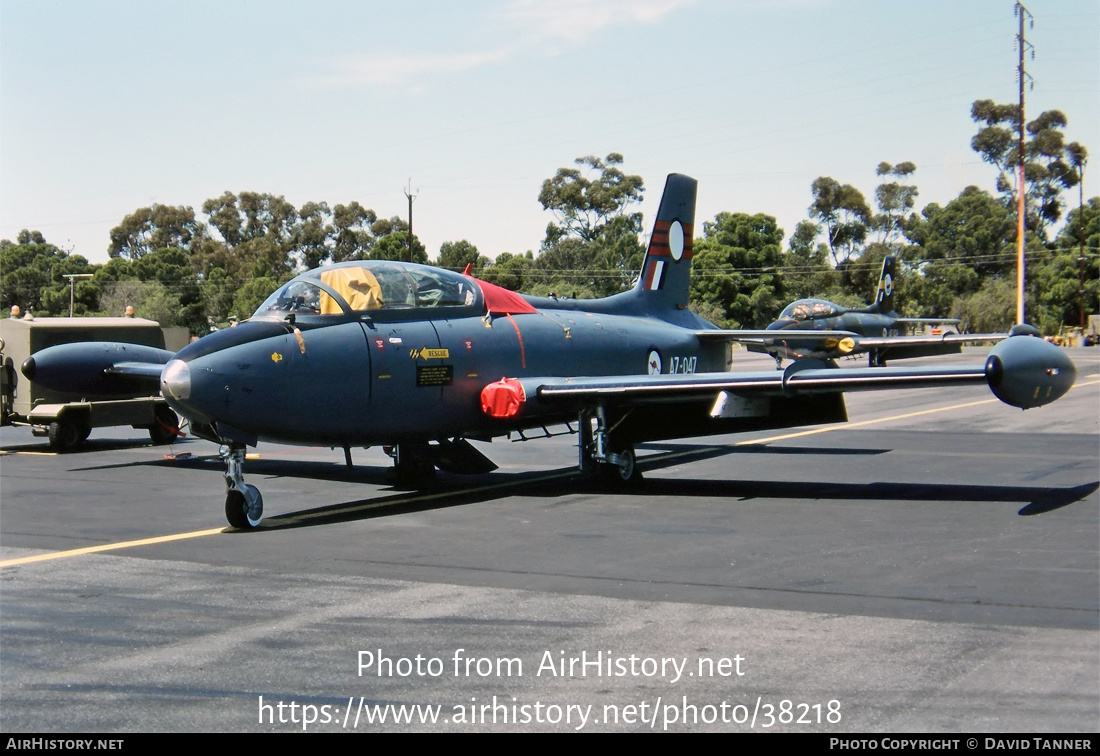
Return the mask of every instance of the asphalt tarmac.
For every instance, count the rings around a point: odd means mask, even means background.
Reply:
[[[1067,349],[1079,367],[1078,386],[1050,407],[1024,412],[1002,405],[983,387],[849,394],[849,424],[657,443],[638,448],[645,483],[625,491],[577,477],[574,436],[478,445],[501,469],[473,478],[440,474],[421,491],[396,488],[381,450],[353,450],[354,468],[346,468],[342,451],[261,445],[246,463],[245,478],[265,495],[265,523],[254,533],[225,527],[223,469],[212,443],[189,439],[161,448],[130,428],[96,430],[81,452],[57,456],[22,427],[0,430],[0,728],[4,733],[650,731],[869,733],[1095,733],[1100,721],[1100,349]],[[771,369],[770,358],[738,354],[739,369]],[[979,362],[985,350],[969,350],[938,361]]]

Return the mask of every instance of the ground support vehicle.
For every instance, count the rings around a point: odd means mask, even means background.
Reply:
[[[30,425],[34,435],[47,438],[54,451],[64,452],[75,449],[87,439],[93,428],[127,425],[147,429],[154,443],[168,443],[179,435],[179,419],[159,393],[150,393],[147,387],[135,385],[133,391],[103,396],[60,392],[46,388],[20,374],[20,367],[36,353],[48,347],[64,344],[99,342],[108,339],[123,345],[131,345],[143,355],[162,353],[169,356],[178,348],[181,334],[169,328],[167,350],[165,331],[154,321],[135,318],[82,317],[78,318],[9,318],[0,320],[0,425]],[[186,333],[181,337],[186,344]]]

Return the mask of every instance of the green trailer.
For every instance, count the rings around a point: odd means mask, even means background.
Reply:
[[[52,448],[60,452],[70,451],[84,442],[94,428],[128,425],[137,428],[147,429],[154,443],[168,443],[179,435],[179,419],[159,394],[116,397],[102,401],[50,390],[20,375],[19,367],[28,357],[48,347],[69,343],[106,341],[177,350],[186,342],[187,334],[180,329],[162,329],[156,321],[125,317],[79,317],[75,318],[0,318],[0,425],[29,425],[34,436],[47,437]]]

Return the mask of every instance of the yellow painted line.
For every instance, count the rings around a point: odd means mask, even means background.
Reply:
[[[863,421],[838,423],[827,427],[759,439],[737,442],[733,446],[750,445],[789,439],[830,432],[897,420],[901,420],[919,416],[932,414],[986,404],[1000,402],[995,398],[983,400],[933,409],[914,412],[893,416]]]
[[[222,532],[225,528],[217,528],[177,534],[82,548],[0,561],[0,568],[55,559],[72,557],[81,555],[174,541],[207,536]]]
[[[986,404],[997,403],[1001,401],[995,397],[977,401],[881,418],[854,422],[848,422],[831,425],[827,427],[770,437],[738,442],[733,446],[750,445],[789,439],[824,433],[893,421],[907,419],[914,417],[961,409]],[[1100,384],[1100,380],[1076,383],[1070,390],[1082,387]]]
[[[416,502],[424,502],[456,495],[475,494],[497,489],[527,485],[574,475],[576,470],[571,469],[517,481],[511,481],[467,489],[406,497],[366,503],[353,506],[306,513],[295,517],[278,517],[280,523],[290,524],[358,512]],[[208,536],[224,532],[225,528],[211,529],[96,546],[0,561],[0,568],[56,559]],[[856,427],[882,423],[998,402],[996,398],[983,400],[856,422],[839,423],[822,428],[738,442],[733,446],[752,445],[830,432]],[[657,455],[662,459],[669,459],[694,453],[690,452],[679,452],[667,455]],[[1100,380],[1074,384],[1073,388],[1096,385]]]
[[[300,447],[277,451],[273,451],[261,453],[254,453],[246,454],[246,459],[260,459],[274,456],[278,456],[294,454],[304,451],[314,451],[323,450],[327,448],[342,448],[340,447]]]

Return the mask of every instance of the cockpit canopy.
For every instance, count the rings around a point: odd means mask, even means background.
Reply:
[[[477,284],[471,279],[451,271],[430,266],[375,260],[344,263],[311,270],[296,277],[272,294],[253,315],[253,320],[283,320],[293,313],[296,319],[329,316],[353,316],[385,320],[400,320],[470,315],[484,310],[483,296]]]
[[[787,306],[779,315],[779,320],[789,320],[798,321],[836,316],[844,314],[847,310],[833,302],[819,299],[802,299],[794,302]]]

